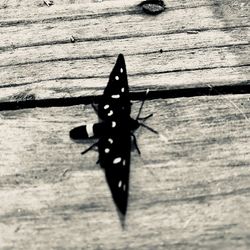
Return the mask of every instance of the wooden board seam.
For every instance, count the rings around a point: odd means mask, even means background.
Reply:
[[[181,89],[155,90],[149,92],[146,99],[148,100],[163,99],[168,99],[184,97],[207,96],[221,95],[234,94],[250,94],[250,80],[234,85],[215,86],[209,85],[205,87],[200,87]],[[101,96],[91,96],[59,98],[44,99],[38,100],[33,99],[28,96],[27,100],[18,101],[14,102],[4,102],[0,103],[0,111],[9,110],[27,109],[41,107],[45,108],[48,107],[62,107],[78,105],[83,104],[89,104],[98,102]],[[145,91],[130,92],[130,100],[145,100]]]

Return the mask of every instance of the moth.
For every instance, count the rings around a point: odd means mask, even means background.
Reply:
[[[70,131],[70,137],[75,140],[82,140],[92,138],[96,138],[100,139],[81,154],[84,154],[96,146],[97,146],[99,154],[99,158],[98,162],[105,172],[106,180],[111,191],[112,196],[120,215],[125,218],[127,210],[129,191],[130,156],[131,147],[132,140],[139,154],[140,152],[133,132],[141,126],[145,127],[156,134],[157,132],[138,120],[145,120],[152,116],[152,114],[146,117],[142,118],[139,117],[144,101],[143,101],[136,119],[130,118],[131,108],[131,102],[129,96],[129,90],[126,67],[124,57],[121,53],[118,57],[112,72],[110,74],[108,83],[101,98],[97,107],[93,106],[98,116],[100,121],[99,123],[83,125],[75,128]]]

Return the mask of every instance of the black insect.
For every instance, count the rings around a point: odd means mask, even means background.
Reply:
[[[130,156],[131,146],[131,139],[132,137],[135,146],[139,154],[140,154],[133,131],[142,126],[143,126],[155,133],[157,132],[137,120],[145,120],[153,115],[142,118],[139,117],[144,101],[143,101],[138,115],[136,120],[130,117],[131,109],[131,104],[129,96],[129,89],[125,61],[123,56],[121,53],[117,59],[116,63],[110,75],[109,80],[97,108],[93,105],[94,108],[98,115],[100,121],[99,123],[83,125],[75,128],[70,131],[70,137],[75,140],[93,138],[99,138],[98,142],[94,144],[81,154],[84,154],[97,145],[99,153],[99,158],[98,162],[105,171],[106,179],[111,191],[113,199],[118,209],[120,216],[125,217],[127,209],[129,189]]]

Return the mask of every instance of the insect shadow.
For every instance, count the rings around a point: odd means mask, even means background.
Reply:
[[[129,89],[125,62],[124,57],[121,53],[118,57],[114,67],[110,74],[108,83],[97,105],[91,104],[98,116],[100,121],[99,123],[82,125],[74,128],[70,131],[70,138],[79,142],[84,140],[88,141],[92,139],[98,140],[81,153],[85,154],[91,150],[96,148],[100,154],[97,162],[105,172],[106,179],[119,215],[122,226],[124,227],[125,218],[127,210],[129,191],[130,156],[131,148],[131,143],[140,155],[140,152],[136,138],[133,132],[140,127],[143,127],[156,134],[158,132],[146,125],[144,122],[154,114],[151,114],[145,117],[140,117],[142,109],[149,91],[147,90],[141,105],[136,119],[134,119],[130,116],[131,110],[131,102],[129,96]]]

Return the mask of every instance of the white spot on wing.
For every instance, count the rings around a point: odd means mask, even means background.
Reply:
[[[109,108],[109,105],[107,103],[104,107],[105,110]]]
[[[120,68],[120,73],[123,73],[123,68]]]
[[[110,149],[109,148],[105,148],[104,152],[107,153],[111,152],[110,151]]]
[[[121,188],[122,184],[122,183],[121,179],[118,184],[118,187]]]
[[[124,159],[122,163],[124,167],[126,164],[126,160]]]
[[[111,109],[107,115],[110,116],[114,115],[113,114],[113,111]]]
[[[117,164],[121,162],[122,159],[120,158],[122,157],[118,157],[113,160],[113,164]]]
[[[118,80],[119,80],[119,76],[115,76],[115,79]]]
[[[122,89],[121,87],[121,92],[123,93],[125,91],[124,86]]]
[[[123,191],[127,190],[126,189],[126,185],[124,183],[123,187]]]
[[[114,99],[119,99],[120,97],[120,95],[118,94],[114,94],[116,95],[112,95],[110,96]]]
[[[108,140],[110,144],[113,144],[113,141],[110,137]]]
[[[116,122],[114,121],[112,121],[112,128],[116,127]]]

